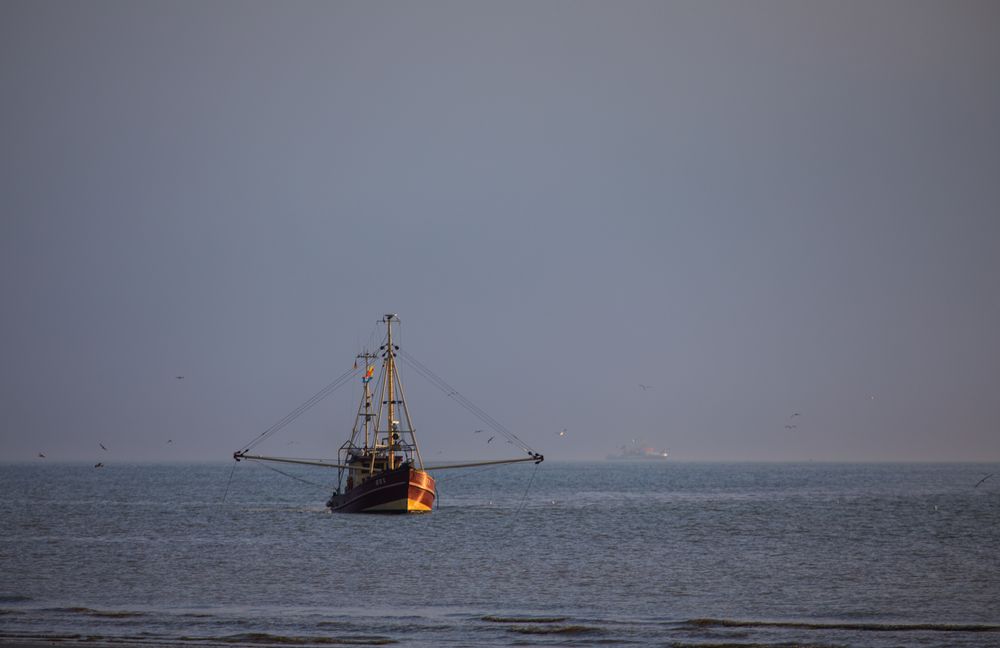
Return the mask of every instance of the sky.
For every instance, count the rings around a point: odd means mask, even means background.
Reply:
[[[350,367],[386,312],[400,315],[399,345],[550,460],[600,459],[632,443],[667,449],[676,461],[1000,461],[1000,3],[962,0],[502,2],[65,2],[4,0],[0,10],[0,461],[145,461],[222,461]],[[498,458],[508,451],[472,433],[483,424],[402,365],[406,396],[425,458]],[[355,380],[275,437],[270,453],[331,457],[350,431],[361,383]]]

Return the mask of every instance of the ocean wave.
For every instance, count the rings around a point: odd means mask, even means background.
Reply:
[[[481,620],[490,622],[501,623],[561,623],[566,621],[568,617],[541,617],[519,616],[500,616],[489,615],[481,617]]]
[[[58,612],[78,614],[95,617],[106,618],[133,618],[146,616],[145,613],[134,611],[118,611],[100,610],[84,607],[76,606],[72,607],[48,608],[42,611],[49,612]]]
[[[548,625],[540,625],[538,626],[511,626],[507,631],[515,633],[533,635],[564,635],[603,634],[605,630],[589,626],[575,625],[560,625],[556,626]]]
[[[66,641],[77,641],[86,638],[82,635],[78,634],[34,634],[16,633],[0,632],[0,640],[4,640],[33,641],[59,642]],[[91,637],[86,637],[87,641],[91,640]]]
[[[685,624],[699,627],[766,628],[808,629],[821,630],[843,630],[885,632],[931,631],[948,632],[1000,632],[1000,625],[992,624],[919,623],[869,622],[844,622],[780,621],[734,620],[707,618],[687,620]]]
[[[741,642],[735,643],[731,642],[723,643],[705,643],[700,641],[695,643],[677,642],[673,642],[669,644],[671,648],[798,648],[801,644],[777,643],[745,643]],[[807,648],[841,648],[841,645],[826,645],[809,643]]]
[[[0,604],[19,603],[27,602],[33,600],[30,596],[14,595],[0,595]]]
[[[275,635],[267,633],[253,632],[255,633],[244,633],[220,637],[213,640],[225,643],[241,644],[282,645],[386,645],[399,643],[395,640],[387,637],[375,636],[370,637],[358,636],[335,637],[315,636],[293,636]]]

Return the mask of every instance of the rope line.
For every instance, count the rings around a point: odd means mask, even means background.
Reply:
[[[228,477],[226,488],[221,502],[225,503],[232,480],[236,465],[235,461]]]
[[[317,488],[321,488],[325,490],[329,488],[327,485],[315,483],[299,477],[258,461],[254,461],[255,465],[259,466],[298,481]]]
[[[435,484],[446,483],[450,483],[450,481],[476,475],[504,467],[504,465],[496,465],[473,471],[462,472],[444,477],[435,477]]]
[[[520,504],[514,514],[515,518],[523,509],[525,505],[527,496],[530,489],[532,485],[535,475],[537,472],[538,464],[535,464],[535,468],[532,472],[527,485]]]
[[[346,372],[273,424],[243,448],[240,452],[246,452],[265,440],[286,426],[348,382],[354,376],[361,370],[352,368]]]
[[[508,429],[470,400],[455,389],[440,377],[406,351],[399,349],[399,356],[413,369],[420,375],[445,394],[479,419],[493,430],[519,446],[529,454],[535,454],[534,450]]]

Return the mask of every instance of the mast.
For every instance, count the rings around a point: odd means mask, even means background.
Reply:
[[[371,416],[370,412],[371,404],[371,395],[369,386],[369,382],[366,378],[363,383],[363,387],[364,391],[363,395],[364,411],[364,443],[363,447],[366,452],[369,447],[370,443],[370,422]],[[367,374],[368,360],[366,357],[365,362],[365,370]]]
[[[393,470],[395,466],[395,451],[397,434],[397,427],[394,408],[394,353],[392,339],[392,320],[396,318],[396,314],[386,314],[384,319],[387,329],[386,360],[386,378],[388,425],[388,436],[387,440],[388,450],[388,470]]]

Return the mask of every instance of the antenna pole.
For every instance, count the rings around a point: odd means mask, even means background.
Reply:
[[[375,356],[366,349],[359,357],[363,358],[365,377],[363,380],[364,394],[364,407],[365,411],[364,416],[364,450],[367,452],[369,448],[374,442],[371,438],[371,400],[372,396],[370,388],[370,379],[367,375],[368,368],[373,360]]]

